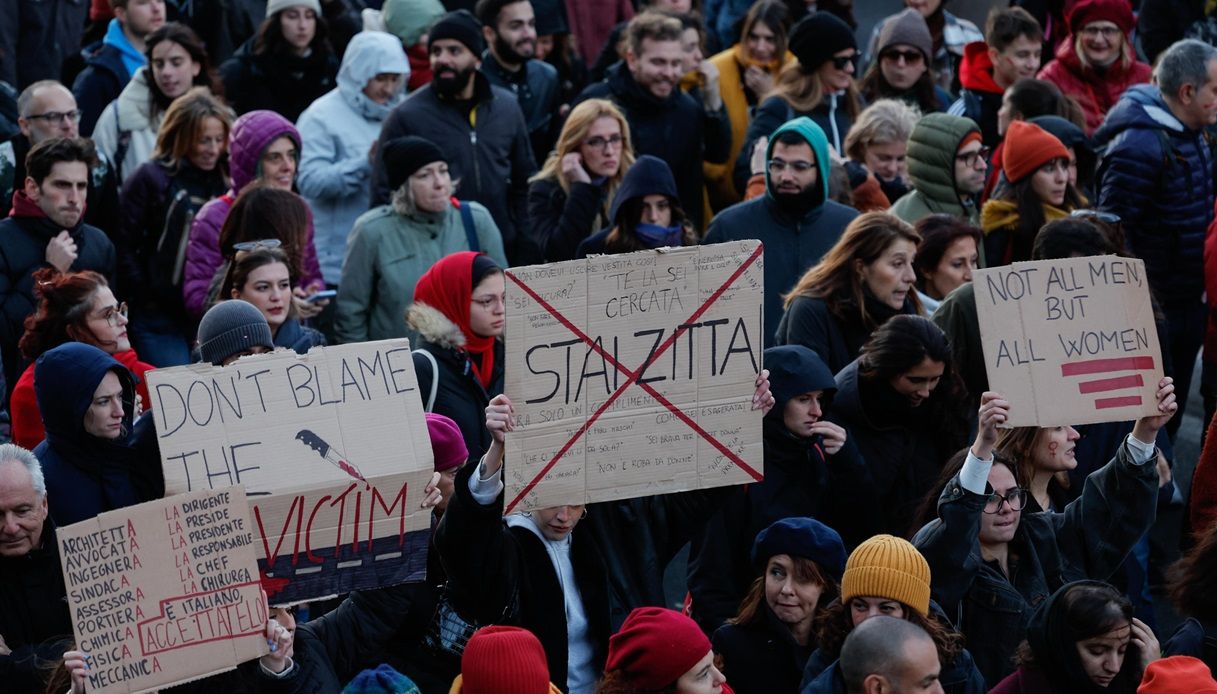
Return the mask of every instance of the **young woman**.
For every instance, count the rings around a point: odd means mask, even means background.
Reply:
[[[44,353],[64,343],[76,341],[92,345],[112,356],[133,373],[138,380],[136,387],[145,408],[151,404],[145,374],[155,367],[141,361],[128,340],[126,304],[117,302],[104,277],[96,272],[58,273],[52,268],[44,268],[34,272],[34,291],[38,299],[37,309],[25,321],[25,331],[19,344],[22,355],[30,363],[17,382],[10,397],[11,433],[13,442],[31,451],[46,435],[35,395],[34,362]]]
[[[778,521],[756,535],[751,554],[752,565],[760,570],[734,618],[714,632],[712,640],[714,651],[722,658],[721,671],[731,680],[734,690],[740,694],[796,691],[808,658],[816,648],[815,629],[821,606],[834,600],[845,563],[845,547],[836,531],[813,518],[792,516]]]
[[[1027,489],[1028,496],[1025,508],[1029,513],[1045,511],[1061,512],[1071,497],[1066,493],[1069,472],[1077,467],[1075,448],[1081,436],[1072,426],[1065,425],[1052,427],[1021,427],[1002,429],[994,449],[1017,466],[1017,477]]]
[[[754,142],[762,136],[767,137],[783,124],[798,116],[808,116],[823,129],[833,150],[839,153],[844,151],[844,141],[851,124],[861,110],[861,99],[854,82],[858,53],[853,32],[845,22],[826,12],[818,12],[801,19],[789,32],[789,49],[797,59],[783,67],[769,96],[757,108],[735,161],[734,181],[737,192],[744,190],[751,173],[750,162]]]
[[[799,691],[809,694],[834,694],[846,691],[838,661],[844,640],[857,625],[874,616],[887,616],[906,620],[922,628],[934,640],[941,664],[940,683],[947,694],[981,694],[986,691],[983,678],[976,669],[970,654],[963,647],[963,638],[950,624],[949,620],[930,599],[930,569],[924,557],[907,540],[882,533],[862,543],[851,553],[845,565],[839,600],[830,601],[817,619],[817,648],[807,661]]]
[[[389,184],[393,189],[391,202],[362,215],[351,233],[338,292],[335,331],[341,342],[353,342],[413,336],[402,319],[413,298],[414,287],[421,277],[444,257],[462,251],[483,251],[499,268],[506,265],[501,236],[487,208],[473,201],[458,201],[452,196],[455,188],[444,153],[437,146],[424,138],[409,136],[386,143],[382,155]]]
[[[1069,152],[1057,138],[1036,125],[1015,120],[1008,128],[1003,147],[1002,170],[1007,183],[981,209],[981,226],[985,236],[985,258],[988,268],[1029,260],[1036,235],[1045,223],[1066,217],[1074,209],[1084,207],[1085,203],[1069,181]]]
[[[1054,59],[1040,70],[1038,78],[1055,83],[1064,93],[1077,101],[1085,115],[1086,135],[1091,135],[1102,123],[1107,113],[1129,86],[1150,82],[1152,67],[1138,60],[1131,36],[1136,21],[1130,5],[1123,0],[1084,0],[1073,5],[1067,16],[1070,37],[1057,48]]]
[[[947,91],[937,85],[931,68],[932,40],[926,21],[917,10],[909,8],[883,21],[877,46],[877,57],[863,77],[860,86],[861,95],[870,103],[883,98],[898,99],[916,108],[923,114],[944,111],[949,107],[951,98]]]
[[[1144,669],[1160,657],[1158,642],[1149,626],[1133,616],[1133,606],[1117,589],[1103,582],[1084,580],[1066,584],[1036,608],[1026,629],[1026,640],[1018,647],[1017,670],[991,690],[991,694],[1052,694],[1056,692],[1076,692],[1080,694],[1132,694],[1138,691]]]
[[[917,291],[926,315],[932,314],[942,300],[958,287],[972,280],[972,274],[978,267],[978,253],[982,236],[979,230],[953,215],[935,214],[919,220],[915,227],[922,240],[919,245],[914,260],[914,267],[917,277]]]
[[[226,95],[239,115],[262,109],[276,111],[293,123],[311,103],[334,87],[339,64],[328,38],[328,27],[319,0],[272,0],[268,4],[266,17],[255,36],[245,43],[220,69]]]
[[[932,38],[932,68],[940,88],[950,91],[957,82],[957,75],[967,44],[984,40],[984,34],[971,22],[946,11],[947,0],[904,0],[904,5],[919,12],[925,20]],[[873,28],[867,53],[868,59],[873,59],[878,55],[877,46],[884,24],[880,23]]]
[[[1157,501],[1158,475],[1155,464],[1157,433],[1177,409],[1172,379],[1164,377],[1157,392],[1157,415],[1140,418],[1110,462],[1087,478],[1082,495],[1058,512],[1023,513],[1029,494],[1016,480],[1014,463],[993,464],[999,425],[1008,420],[1010,408],[1019,406],[990,391],[982,395],[977,436],[958,473],[945,485],[937,504],[937,518],[918,531],[914,541],[934,569],[934,597],[948,614],[953,614],[986,680],[993,685],[1009,674],[1019,638],[1031,619],[1032,606],[1045,600],[1068,581],[1086,579],[1105,580],[1116,571],[1135,543],[1150,529]]]
[[[854,205],[860,212],[885,211],[909,190],[911,185],[908,177],[907,154],[909,139],[919,118],[918,112],[904,102],[893,99],[881,99],[873,103],[861,112],[851,128],[845,140],[846,169],[853,192]]]
[[[548,263],[574,259],[578,244],[609,223],[607,203],[612,200],[627,171],[634,163],[629,127],[621,111],[608,100],[590,99],[577,105],[566,120],[553,151],[540,170],[530,181],[528,201],[530,224]]]
[[[195,331],[194,321],[186,311],[181,296],[186,249],[195,212],[228,189],[226,151],[232,113],[208,92],[199,88],[176,100],[167,113],[158,136],[154,158],[140,165],[123,186],[122,224],[116,239],[123,293],[132,299],[132,342],[149,362],[161,368],[190,363],[190,341]]]
[[[119,96],[102,111],[92,135],[99,152],[103,152],[116,168],[121,182],[131,176],[139,165],[153,157],[161,124],[171,103],[194,87],[204,87],[218,94],[218,85],[212,72],[206,46],[189,26],[169,21],[151,34],[145,40],[147,66],[136,71]]]
[[[596,694],[732,694],[732,689],[715,663],[715,654],[710,643],[692,620],[676,611],[658,607],[641,607],[631,612],[618,631],[610,640],[604,678],[595,689]]]
[[[718,70],[720,91],[732,130],[732,141],[729,158],[722,164],[705,162],[703,168],[710,206],[716,211],[742,200],[743,191],[735,188],[732,173],[732,167],[744,145],[753,109],[765,100],[773,89],[782,69],[789,61],[787,50],[787,8],[783,0],[760,0],[751,5],[742,21],[739,42],[708,59]]]
[[[808,270],[785,298],[786,311],[776,329],[777,344],[800,344],[816,350],[833,373],[837,373],[857,357],[862,346],[876,329],[893,316],[901,314],[916,315],[923,311],[915,289],[914,258],[921,238],[909,224],[887,213],[871,212],[857,217],[848,225],[837,242],[820,263]]]
[[[642,155],[627,171],[614,197],[609,217],[613,225],[583,240],[578,246],[575,257],[580,258],[599,253],[623,253],[666,246],[689,246],[698,244],[697,232],[680,204],[677,187],[670,168],[662,159],[649,155]]]
[[[220,295],[227,298],[244,300],[258,308],[266,318],[270,327],[275,346],[290,348],[299,354],[306,354],[313,346],[325,346],[326,342],[321,333],[311,327],[303,326],[292,316],[292,293],[295,277],[291,270],[291,264],[285,252],[280,247],[255,247],[252,251],[237,251]]]

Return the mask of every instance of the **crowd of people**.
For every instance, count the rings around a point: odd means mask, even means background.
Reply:
[[[0,465],[0,690],[83,694],[95,657],[74,644],[55,529],[165,495],[147,372],[199,362],[223,367],[251,354],[408,337],[435,460],[425,581],[356,592],[301,609],[271,609],[265,657],[165,691],[602,693],[1217,692],[1217,437],[1209,437],[1190,481],[1173,480],[1181,415],[1198,386],[1206,431],[1217,407],[1217,8],[1180,0],[994,0],[981,26],[953,13],[947,0],[906,0],[862,38],[850,0],[13,0],[0,7],[0,352],[3,398]],[[751,401],[761,420],[765,479],[749,484],[504,514],[505,442],[518,425],[505,383],[506,268],[611,254],[752,239],[764,242],[763,363]],[[980,267],[1115,254],[1144,261],[1163,358],[1155,413],[1132,422],[1009,428],[1011,413],[1030,406],[989,388],[972,278]],[[1186,515],[1184,538],[1164,553],[1147,539],[1163,508]],[[1158,625],[1164,606],[1183,620],[1177,629]]]

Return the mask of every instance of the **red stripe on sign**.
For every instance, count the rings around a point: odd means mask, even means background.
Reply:
[[[1104,373],[1117,371],[1138,370],[1150,370],[1154,368],[1154,362],[1153,357],[1147,356],[1127,357],[1092,360],[1062,364],[1061,371],[1063,376],[1071,376]]]
[[[1078,385],[1080,393],[1085,394],[1123,389],[1135,387],[1140,387],[1144,385],[1142,375],[1123,376],[1082,382]]]
[[[1144,402],[1141,396],[1123,396],[1117,397],[1097,399],[1095,402],[1096,409],[1106,409],[1130,406],[1139,406]]]

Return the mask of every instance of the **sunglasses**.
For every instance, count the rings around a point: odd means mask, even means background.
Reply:
[[[901,60],[906,64],[913,65],[923,63],[924,57],[921,52],[916,50],[892,50],[884,52],[881,56],[882,59],[890,62],[897,63]]]
[[[847,66],[857,66],[858,54],[856,53],[845,57],[834,56],[830,60],[837,70],[845,70]]]
[[[278,248],[282,245],[280,239],[262,239],[258,240],[234,243],[233,248],[237,251],[246,252],[250,252],[261,249],[271,249]]]

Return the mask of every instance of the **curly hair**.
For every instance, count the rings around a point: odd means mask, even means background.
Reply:
[[[55,268],[38,269],[33,275],[33,288],[37,304],[35,312],[24,319],[24,332],[17,346],[23,357],[32,362],[47,351],[65,343],[79,341],[104,349],[105,347],[88,326],[88,314],[92,308],[93,299],[99,289],[109,286],[105,277],[94,271],[59,273]]]

